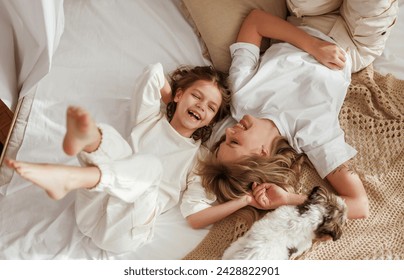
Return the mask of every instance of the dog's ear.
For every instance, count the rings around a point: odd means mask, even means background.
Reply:
[[[321,224],[320,224],[315,232],[317,238],[321,238],[325,236],[331,236],[334,241],[338,240],[342,236],[343,228],[346,222],[347,216],[347,208],[345,202],[340,198],[336,196],[330,195],[335,199],[330,199],[325,207],[326,212],[324,216]]]
[[[324,217],[323,223],[319,225],[319,226],[315,232],[316,238],[322,238],[326,236],[331,236],[333,241],[337,240],[341,237],[342,233],[342,229],[343,225],[331,217]]]
[[[330,200],[332,196],[332,195],[325,187],[319,186],[315,186],[311,191],[308,197],[308,201],[312,204],[321,204],[326,202]]]
[[[308,196],[308,197],[304,202],[303,204],[297,206],[298,211],[301,215],[308,211],[310,205],[323,204],[327,202],[328,200],[329,193],[325,187],[315,186],[311,191]]]
[[[318,199],[318,195],[317,194],[320,188],[319,186],[315,186],[311,191],[308,196],[306,200],[301,204],[297,206],[298,211],[300,215],[304,214],[305,213],[309,210],[309,206],[313,204],[316,204]]]
[[[327,196],[328,192],[324,187],[316,186],[311,190],[311,191],[309,195],[308,196],[308,202],[312,204],[316,204],[325,202],[327,200]]]
[[[313,187],[313,188],[308,196],[309,201],[310,200],[314,200],[320,188],[320,186],[317,186]]]

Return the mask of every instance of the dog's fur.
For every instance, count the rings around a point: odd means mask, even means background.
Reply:
[[[253,224],[250,230],[227,248],[223,255],[223,259],[257,259],[266,260],[273,259],[278,260],[295,258],[303,253],[311,247],[314,239],[323,239],[330,235],[334,241],[340,238],[342,232],[342,228],[346,221],[347,217],[347,212],[346,205],[343,200],[323,187],[314,187],[307,199],[303,204],[296,206],[289,205],[280,207],[273,211],[267,213],[264,217]]]

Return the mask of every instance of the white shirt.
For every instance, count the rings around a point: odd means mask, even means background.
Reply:
[[[317,61],[309,54],[287,43],[280,43],[272,46],[260,57],[259,48],[253,44],[243,43],[236,43],[230,46],[232,58],[230,73],[234,94],[232,98],[232,115],[238,122],[246,113],[261,118],[267,118],[274,122],[282,136],[286,137],[290,145],[298,152],[306,153],[319,174],[323,178],[340,165],[351,158],[356,154],[356,150],[345,142],[344,133],[339,124],[338,116],[350,83],[351,71],[351,63],[348,55],[345,68],[339,71],[331,70]],[[331,39],[320,32],[306,27],[306,31],[325,40],[331,41]]]
[[[189,180],[188,176],[196,163],[201,145],[201,141],[195,141],[191,138],[187,138],[179,134],[169,123],[165,114],[160,109],[160,102],[161,98],[160,89],[164,86],[165,80],[163,69],[161,64],[155,64],[148,67],[139,79],[137,86],[132,98],[132,105],[131,112],[133,112],[131,119],[134,128],[131,133],[130,140],[134,153],[146,153],[155,155],[160,159],[163,167],[163,171],[160,189],[159,208],[164,212],[178,203],[181,191],[185,190]],[[134,170],[134,172],[143,172],[140,170]]]

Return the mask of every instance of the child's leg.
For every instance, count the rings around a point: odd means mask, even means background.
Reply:
[[[93,166],[85,167],[72,166],[49,164],[42,164],[22,162],[6,159],[5,161],[8,166],[13,169],[25,179],[37,185],[46,191],[49,196],[54,199],[61,199],[70,191],[80,188],[92,188],[99,182],[101,174],[99,169]]]
[[[80,163],[83,166],[97,166],[106,163],[125,158],[133,154],[133,152],[127,141],[112,127],[106,124],[96,124],[87,111],[79,107],[69,107],[67,111],[67,129],[63,143],[63,148],[67,155],[77,155]]]
[[[21,162],[9,159],[5,161],[8,166],[16,171],[20,176],[45,190],[52,199],[61,199],[69,192],[76,189],[93,189],[97,192],[104,192],[119,198],[126,202],[133,202],[148,189],[150,185],[159,185],[163,169],[160,161],[156,156],[145,154],[137,154],[123,159],[112,161],[102,162],[96,165],[73,166],[50,164]],[[101,150],[102,155],[96,154],[87,156],[99,163],[105,155]]]
[[[66,154],[71,155],[76,155],[82,152],[89,154],[96,152],[101,148],[102,151],[95,156],[96,160],[90,157],[90,162],[101,160],[102,162],[111,160],[120,159],[128,156],[133,153],[131,148],[125,139],[111,126],[104,124],[96,124],[87,111],[79,107],[74,107],[72,106],[67,109],[66,117],[67,121],[67,130],[63,142],[63,148]],[[84,166],[87,162],[87,156],[80,154],[79,158],[84,162]]]
[[[92,152],[97,149],[101,142],[101,134],[95,123],[90,116],[88,112],[81,108],[77,107],[70,106],[67,110],[66,117],[66,126],[67,130],[64,139],[63,144],[63,148],[66,154],[71,155],[76,155],[81,151]]]
[[[156,207],[157,204],[158,190],[157,186],[150,186],[147,193],[143,195],[136,201],[132,203],[126,203],[118,198],[101,193],[93,192],[87,192],[79,190],[75,203],[75,208],[76,222],[79,229],[83,234],[89,237],[99,247],[105,250],[116,253],[132,252],[150,240],[153,235],[155,221],[160,212]]]
[[[161,162],[157,157],[147,154],[137,154],[126,158],[105,163],[100,164],[97,166],[101,173],[102,174],[100,180],[94,190],[98,192],[105,192],[126,202],[131,203],[135,201],[153,185],[160,185],[163,169]]]
[[[159,159],[153,156],[140,154],[124,159],[100,165],[99,167],[103,175],[100,181],[95,188],[90,191],[78,190],[75,205],[76,222],[82,233],[90,237],[99,248],[118,253],[134,250],[152,238],[154,222],[159,213],[158,206],[159,189],[162,171],[162,167]]]
[[[129,144],[121,135],[116,129],[109,125],[105,124],[97,124],[97,128],[101,135],[101,139],[95,149],[91,151],[88,147],[86,148],[77,155],[79,160],[80,164],[84,166],[93,165],[97,166],[104,163],[107,163],[122,159],[128,158],[129,156],[133,155],[133,151]]]

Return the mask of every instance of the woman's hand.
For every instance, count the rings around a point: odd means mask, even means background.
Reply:
[[[340,70],[344,68],[346,59],[345,53],[341,48],[336,45],[332,43],[315,38],[313,49],[311,53],[315,58],[318,61],[327,67],[334,70]]]
[[[255,208],[264,210],[268,209],[264,207],[259,204],[256,200],[251,191],[250,193],[244,196],[243,198],[244,200],[247,204],[247,205],[252,206]]]
[[[288,193],[282,188],[275,184],[269,183],[264,183],[260,184],[256,183],[253,183],[252,188],[252,194],[253,198],[250,204],[256,208],[269,210],[270,209],[274,209],[280,206],[288,204]]]

